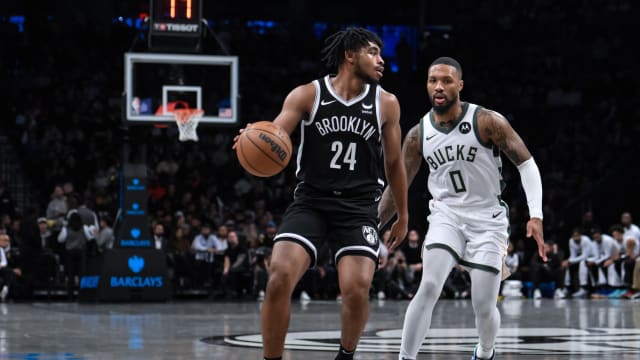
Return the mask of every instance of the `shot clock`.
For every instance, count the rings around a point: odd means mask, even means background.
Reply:
[[[150,9],[151,15],[149,43],[149,49],[154,50],[197,52],[200,48],[201,37],[202,33],[202,0],[150,0],[151,4]]]

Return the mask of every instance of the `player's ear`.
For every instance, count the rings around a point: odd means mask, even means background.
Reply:
[[[464,80],[460,80],[459,83],[459,92],[462,91],[464,84]]]
[[[344,57],[346,62],[347,62],[350,64],[354,64],[356,60],[357,52],[350,50],[345,50]]]

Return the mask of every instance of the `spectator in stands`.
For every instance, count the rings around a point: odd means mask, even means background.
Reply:
[[[114,232],[112,226],[112,221],[110,216],[106,215],[100,217],[99,223],[100,229],[96,237],[96,243],[98,247],[99,252],[103,252],[114,247],[115,237]]]
[[[29,241],[28,250],[25,251],[28,262],[32,263],[36,284],[49,286],[51,281],[58,279],[60,259],[59,252],[59,244],[56,240],[56,236],[53,235],[49,227],[49,221],[44,217],[37,218],[38,235]]]
[[[589,269],[591,277],[598,292],[598,295],[608,295],[611,287],[616,285],[613,278],[616,274],[613,267],[617,252],[616,242],[610,235],[602,233],[601,229],[598,225],[594,225],[591,234],[593,248],[590,255],[587,259],[586,264]]]
[[[71,209],[81,205],[82,201],[81,202],[82,196],[75,189],[75,187],[72,181],[65,181],[62,186],[62,188],[64,195],[67,200],[69,208]],[[71,206],[74,202],[76,206]]]
[[[189,226],[185,224],[177,226],[175,231],[169,240],[168,250],[173,259],[173,269],[174,279],[177,287],[184,287],[188,285],[191,286],[197,275],[194,265],[193,253],[191,249],[191,241],[189,241]]]
[[[535,256],[532,257],[530,263],[530,278],[533,283],[534,292],[533,295],[534,299],[538,299],[542,297],[540,286],[541,283],[555,282],[554,298],[565,298],[566,294],[564,290],[564,272],[562,267],[562,263],[564,258],[564,254],[552,240],[545,241],[544,249],[547,256],[547,262],[542,261],[539,257]]]
[[[471,281],[469,273],[466,269],[458,264],[455,264],[445,282],[442,295],[447,298],[460,299],[466,299],[470,298],[471,290]]]
[[[168,244],[168,240],[165,235],[165,226],[161,223],[155,223],[153,226],[153,247],[158,250],[166,251]]]
[[[636,248],[640,249],[640,227],[633,223],[632,215],[628,212],[623,212],[621,215],[621,222],[624,228],[624,238],[627,239],[631,236],[636,242]]]
[[[268,278],[268,274],[271,257],[271,248],[264,246],[259,246],[256,250],[251,266],[253,270],[253,293],[257,298],[258,301],[263,301],[264,299]]]
[[[54,226],[56,229],[60,229],[64,221],[64,219],[69,209],[67,203],[62,186],[60,185],[56,185],[52,194],[51,195],[51,199],[47,205],[46,214],[47,219],[55,221]]]
[[[414,288],[416,289],[420,282],[422,274],[422,241],[423,237],[421,237],[417,230],[413,229],[407,233],[407,241],[403,244],[401,248],[407,263],[413,273],[414,283],[410,285],[411,292],[415,292]]]
[[[405,255],[402,250],[396,249],[393,256],[389,261],[390,272],[386,290],[388,297],[394,299],[411,299],[415,293],[416,289],[414,272],[411,267],[407,264]]]
[[[226,298],[231,298],[236,299],[242,297],[243,291],[248,289],[250,285],[251,274],[249,270],[249,260],[246,246],[240,242],[240,240],[235,230],[228,232],[228,242],[229,246],[224,255],[224,262],[222,276],[222,285],[224,289]]]
[[[79,279],[85,268],[86,260],[86,246],[89,238],[93,236],[90,232],[89,226],[83,224],[81,216],[78,212],[71,212],[67,221],[67,224],[63,226],[58,236],[58,242],[65,244],[64,259],[64,265],[67,288],[69,292],[69,297],[73,297],[73,291],[79,284]]]
[[[500,289],[500,294],[504,297],[515,297],[520,298],[522,295],[522,275],[520,272],[520,255],[515,249],[513,242],[509,241],[507,248],[507,253],[504,262],[507,272],[509,276],[501,282]],[[535,298],[535,291],[534,296]]]
[[[509,280],[522,280],[522,275],[520,272],[520,255],[515,249],[513,242],[509,242],[507,248],[507,253],[505,259],[505,265],[510,273]]]
[[[632,297],[637,292],[632,288],[633,280],[633,273],[639,253],[635,240],[631,237],[624,239],[624,227],[620,224],[616,224],[611,227],[610,232],[615,241],[617,255],[614,262],[614,268],[616,273],[622,280],[622,290],[613,293],[608,296],[611,298],[617,298],[621,297],[628,298]]]
[[[16,266],[12,261],[10,238],[8,234],[4,233],[0,233],[0,301],[4,302],[7,297],[13,292],[17,282],[17,278],[22,277],[22,272],[21,268]]]
[[[271,220],[272,221],[268,221],[265,227],[265,231],[259,235],[258,239],[261,246],[265,246],[269,248],[273,248],[273,240],[277,233],[277,225],[275,221]]]
[[[565,271],[565,284],[568,291],[572,291],[571,296],[575,298],[585,298],[588,294],[589,278],[588,269],[586,263],[587,259],[591,256],[591,252],[593,249],[592,240],[587,236],[582,234],[581,228],[574,228],[569,243],[569,247],[570,251],[569,258],[562,262],[562,266]]]
[[[195,254],[195,264],[196,272],[198,275],[196,279],[194,279],[197,284],[201,286],[211,286],[213,266],[215,259],[214,255],[219,251],[216,247],[215,237],[211,232],[211,225],[206,222],[201,225],[200,232],[193,240],[191,247]]]

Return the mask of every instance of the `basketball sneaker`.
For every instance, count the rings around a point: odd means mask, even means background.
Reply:
[[[495,360],[496,356],[494,347],[492,354],[490,358],[482,358],[478,357],[476,353],[477,351],[478,345],[476,345],[476,346],[474,349],[473,355],[471,359],[472,360]]]
[[[554,292],[554,299],[562,299],[566,298],[566,294],[564,290],[565,289],[557,288]]]
[[[580,288],[580,289],[572,294],[572,298],[579,299],[583,299],[587,297],[588,295],[587,291],[583,288]]]
[[[8,295],[9,291],[8,286],[4,285],[0,291],[0,301],[3,302],[5,301]]]

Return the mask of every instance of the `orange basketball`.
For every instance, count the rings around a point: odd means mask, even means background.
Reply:
[[[272,122],[268,121],[261,121],[253,124],[242,132],[237,140],[236,149],[236,153],[241,166],[247,171],[253,175],[261,177],[269,177],[277,174],[283,170],[288,164],[291,158],[292,152],[292,146],[290,138],[284,130]]]

